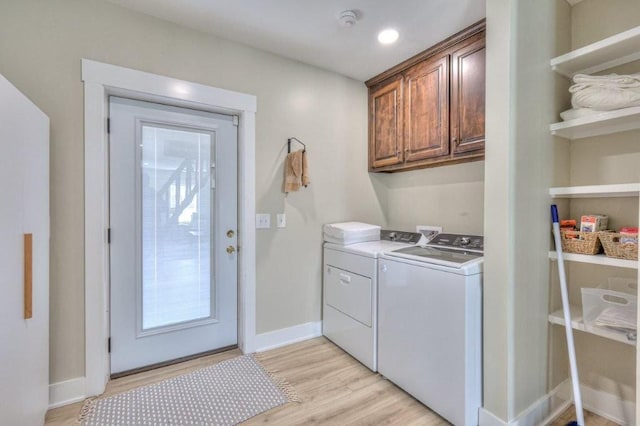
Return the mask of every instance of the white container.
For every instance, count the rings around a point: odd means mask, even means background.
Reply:
[[[344,245],[354,244],[356,243],[380,240],[380,234],[381,228],[380,226],[357,222],[345,222],[343,223],[325,224],[323,228],[323,233],[324,241]]]
[[[586,327],[591,327],[604,328],[611,331],[616,331],[625,334],[629,331],[635,331],[637,328],[637,296],[623,292],[600,288],[581,288],[582,298],[583,319]]]

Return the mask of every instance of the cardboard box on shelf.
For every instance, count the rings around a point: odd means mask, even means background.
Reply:
[[[580,231],[585,232],[594,232],[603,231],[607,229],[608,223],[608,216],[604,215],[593,214],[591,215],[585,215],[581,216]]]

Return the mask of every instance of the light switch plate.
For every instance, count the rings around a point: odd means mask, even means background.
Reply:
[[[266,213],[259,213],[257,214],[256,215],[256,229],[269,229],[270,227],[270,214]]]
[[[278,214],[277,215],[277,220],[276,224],[278,228],[285,228],[286,226],[286,214],[284,213],[280,213]]]

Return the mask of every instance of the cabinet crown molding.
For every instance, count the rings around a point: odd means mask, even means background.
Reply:
[[[418,54],[366,81],[365,84],[367,87],[371,87],[382,82],[393,75],[400,73],[422,61],[454,46],[462,41],[486,30],[486,18],[479,21]]]

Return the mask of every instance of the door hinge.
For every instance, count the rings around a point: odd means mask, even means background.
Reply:
[[[110,118],[107,118],[107,133],[110,134]]]
[[[107,230],[107,243],[110,244],[111,242],[111,230],[109,227]]]
[[[233,118],[233,124],[234,126],[238,126],[239,124],[239,117],[236,115],[234,115]]]
[[[111,353],[111,339],[109,336],[108,341],[108,353]]]

